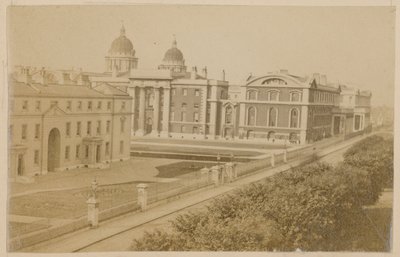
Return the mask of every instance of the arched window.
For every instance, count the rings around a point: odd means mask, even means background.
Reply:
[[[291,92],[290,95],[290,101],[294,102],[298,102],[301,101],[301,93],[299,92]]]
[[[287,82],[281,79],[277,79],[273,78],[272,79],[268,79],[262,82],[262,84],[274,84],[287,85]]]
[[[267,93],[269,102],[270,101],[279,101],[279,91],[273,90],[275,91],[268,91]]]
[[[299,110],[296,108],[294,108],[290,110],[290,128],[298,128],[299,126]]]
[[[257,98],[257,91],[253,90],[249,90],[251,91],[248,91],[248,100],[256,100]]]
[[[252,126],[256,125],[255,124],[256,118],[255,120],[256,116],[256,111],[254,107],[250,107],[248,110],[247,121],[247,125]]]
[[[268,126],[271,127],[276,127],[277,125],[277,120],[278,116],[277,109],[275,108],[270,108],[268,114],[268,118],[269,118],[268,122]]]
[[[232,108],[233,107],[229,106],[227,108],[226,106],[225,113],[225,123],[227,124],[231,124],[232,122]]]

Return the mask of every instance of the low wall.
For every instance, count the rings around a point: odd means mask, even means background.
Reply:
[[[193,154],[183,153],[176,153],[156,152],[132,151],[131,149],[131,156],[144,157],[161,158],[180,159],[191,160],[212,161],[217,161],[217,156],[215,155]],[[252,160],[249,158],[244,157],[240,157],[234,156],[234,160],[238,162],[248,162]],[[220,161],[223,162],[227,162],[231,161],[231,157],[229,156],[220,156]]]

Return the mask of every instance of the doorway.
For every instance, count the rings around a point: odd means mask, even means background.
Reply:
[[[50,131],[48,141],[48,152],[47,171],[52,172],[56,170],[56,168],[59,168],[60,164],[60,133],[58,129],[54,128]]]
[[[99,163],[100,161],[101,146],[99,145],[97,145],[96,148],[96,163]]]
[[[19,154],[18,156],[17,169],[17,175],[19,176],[23,176],[24,172],[24,161],[23,163],[24,159],[23,154]]]

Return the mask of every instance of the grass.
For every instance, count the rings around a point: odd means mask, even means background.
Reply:
[[[205,167],[210,167],[216,165],[216,163],[198,162],[192,162],[182,161],[184,162],[179,162],[166,165],[155,167],[159,170],[159,174],[157,176],[157,177],[168,178],[176,177],[182,175],[197,171]]]
[[[30,223],[10,222],[8,224],[9,237],[12,238],[19,235],[25,234],[39,230],[48,228],[50,226],[45,224]]]

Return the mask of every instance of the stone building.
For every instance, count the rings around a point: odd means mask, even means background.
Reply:
[[[100,84],[93,88],[90,87],[89,76],[82,72],[64,71],[35,70],[20,66],[12,75],[10,79],[10,100],[9,107],[10,111],[9,120],[10,178],[26,177],[79,167],[94,167],[101,168],[114,161],[127,160],[130,154],[131,97],[126,93],[105,83]]]

